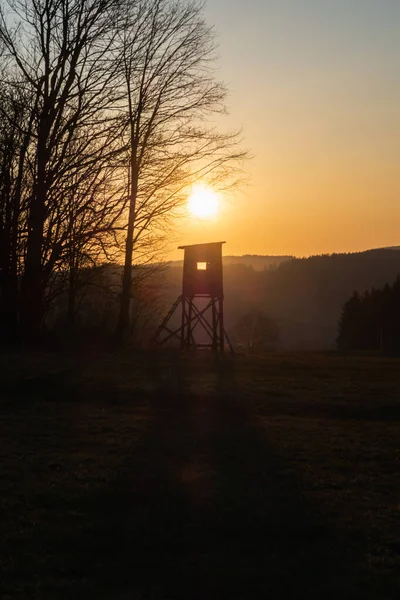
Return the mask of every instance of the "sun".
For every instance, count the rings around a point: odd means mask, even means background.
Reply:
[[[203,219],[209,219],[214,217],[217,215],[219,208],[219,198],[217,193],[209,187],[203,184],[198,184],[193,187],[188,200],[188,209],[191,216]]]

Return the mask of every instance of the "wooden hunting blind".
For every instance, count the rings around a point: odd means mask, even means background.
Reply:
[[[183,246],[178,247],[184,251],[183,279],[182,292],[183,296],[189,298],[195,296],[208,296],[216,298],[223,298],[222,251],[222,246],[223,242]]]
[[[224,329],[222,247],[225,242],[208,243],[182,246],[178,248],[184,250],[182,292],[161,324],[156,335],[157,340],[161,345],[173,338],[179,339],[181,349],[188,349],[192,347],[208,347],[215,351],[224,352],[225,338],[232,350],[230,342]],[[171,327],[174,315],[179,307],[181,307],[181,316],[179,328]],[[204,341],[200,342],[194,333],[200,330]]]

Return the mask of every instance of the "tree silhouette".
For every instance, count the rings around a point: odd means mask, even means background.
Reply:
[[[193,181],[206,177],[216,188],[234,184],[245,154],[240,148],[237,133],[221,134],[208,120],[224,111],[225,88],[214,78],[214,32],[203,22],[203,3],[192,0],[0,0],[0,48],[3,65],[3,86],[0,92],[0,113],[5,126],[0,135],[0,290],[2,307],[10,316],[10,333],[19,324],[23,338],[34,339],[40,332],[50,300],[67,289],[69,322],[73,325],[78,281],[87,280],[79,276],[88,266],[118,260],[124,244],[124,264],[120,310],[116,337],[121,339],[129,324],[133,264],[154,259]]]
[[[373,289],[360,296],[355,292],[351,298],[345,303],[339,323],[339,331],[337,341],[337,345],[340,350],[359,350],[389,352],[398,352],[400,348],[400,318],[398,308],[400,300],[400,281],[398,277],[393,285],[386,284],[382,289]]]
[[[70,234],[65,224],[76,182],[83,180],[91,170],[113,150],[114,134],[109,126],[107,112],[114,97],[112,84],[113,76],[109,54],[115,32],[114,27],[118,4],[117,0],[8,0],[13,20],[7,14],[7,5],[2,5],[0,12],[0,41],[3,45],[7,64],[12,76],[7,85],[14,90],[24,90],[30,101],[28,119],[22,130],[29,136],[24,170],[29,173],[31,187],[27,203],[26,220],[26,247],[21,285],[20,314],[23,332],[29,336],[35,335],[43,317],[45,290],[52,272],[61,259],[65,242]]]
[[[129,205],[120,313],[115,338],[120,339],[128,328],[132,278],[132,265],[134,250],[139,241],[147,246],[154,247],[154,232],[161,233],[184,201],[190,183],[204,177],[215,187],[232,184],[238,171],[237,166],[246,154],[238,147],[239,139],[237,133],[222,134],[209,124],[208,118],[223,113],[227,89],[215,79],[213,65],[215,58],[215,44],[213,31],[203,19],[203,2],[191,1],[148,0],[128,4],[124,26],[120,33],[120,59],[123,78],[121,83],[122,95],[126,105],[125,130],[127,154],[126,162],[129,166],[128,189]]]
[[[244,345],[249,352],[264,349],[272,349],[276,348],[279,336],[279,330],[277,324],[260,311],[252,310],[240,318],[237,323],[235,329],[235,337],[237,342]]]

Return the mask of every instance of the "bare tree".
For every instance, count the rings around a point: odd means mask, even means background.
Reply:
[[[76,300],[77,292],[89,282],[88,269],[95,268],[106,261],[113,262],[119,255],[119,246],[118,235],[121,229],[120,219],[125,207],[126,199],[121,195],[124,187],[116,178],[119,174],[112,164],[108,169],[106,165],[99,164],[97,168],[92,170],[84,182],[80,182],[73,191],[70,200],[67,218],[64,223],[65,233],[65,241],[59,266],[59,270],[64,271],[68,276],[68,298],[67,321],[70,332],[74,329],[76,310]]]
[[[277,345],[279,337],[279,329],[277,323],[260,311],[252,310],[241,317],[237,323],[235,329],[236,340],[241,344],[247,347],[248,352],[264,349],[275,349]]]
[[[29,98],[23,91],[5,85],[1,88],[0,97],[0,113],[2,124],[0,132],[0,294],[1,312],[3,316],[2,331],[1,337],[9,342],[15,340],[17,332],[18,312],[18,281],[21,265],[21,260],[24,250],[24,221],[26,213],[26,204],[29,191],[29,182],[26,170],[26,163],[30,136],[32,129],[32,116],[29,111],[30,107]]]
[[[201,178],[207,178],[216,186],[230,183],[238,165],[245,155],[239,146],[238,133],[220,133],[208,120],[223,112],[227,89],[215,79],[215,42],[212,28],[203,19],[203,3],[196,0],[142,0],[127,6],[126,19],[120,34],[120,61],[122,69],[125,105],[120,105],[126,116],[125,133],[129,167],[129,205],[120,313],[116,333],[117,340],[121,339],[129,324],[129,312],[132,284],[132,266],[134,250],[139,242],[153,244],[157,230],[165,229],[186,197],[188,185]]]
[[[215,43],[212,29],[203,20],[203,4],[195,0],[0,0],[0,46],[5,67],[0,77],[4,91],[0,99],[0,112],[7,125],[0,135],[0,257],[2,300],[18,308],[22,334],[32,339],[41,325],[49,300],[62,289],[68,288],[68,315],[72,324],[76,310],[76,296],[82,269],[114,259],[124,241],[125,253],[121,299],[116,338],[121,339],[129,324],[132,288],[132,263],[150,262],[160,248],[191,183],[206,178],[217,188],[232,184],[245,153],[241,151],[237,133],[220,133],[210,120],[224,111],[225,89],[215,78]]]
[[[112,44],[118,18],[118,0],[8,0],[9,15],[5,4],[0,7],[0,41],[4,47],[9,66],[14,74],[14,85],[29,92],[35,99],[33,110],[33,129],[30,140],[32,191],[27,214],[26,254],[21,292],[21,319],[24,332],[30,336],[37,330],[43,315],[45,289],[49,276],[62,255],[65,232],[60,224],[64,220],[63,200],[70,192],[68,183],[94,166],[106,148],[113,152],[113,141],[110,129],[104,125],[110,118],[107,111],[113,100]]]

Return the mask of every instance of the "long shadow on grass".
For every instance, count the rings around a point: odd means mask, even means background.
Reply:
[[[152,417],[147,435],[120,467],[113,482],[94,495],[88,494],[79,500],[79,536],[73,531],[63,533],[52,550],[60,569],[56,590],[42,588],[43,598],[99,598],[144,600],[181,599],[336,598],[359,598],[376,597],[371,589],[367,590],[349,552],[339,544],[334,532],[302,497],[300,487],[283,460],[277,456],[268,441],[268,433],[258,428],[251,422],[239,384],[235,382],[234,369],[223,363],[217,366],[205,385],[200,376],[187,382],[181,376],[180,366],[148,399]],[[170,385],[180,371],[178,384]]]

